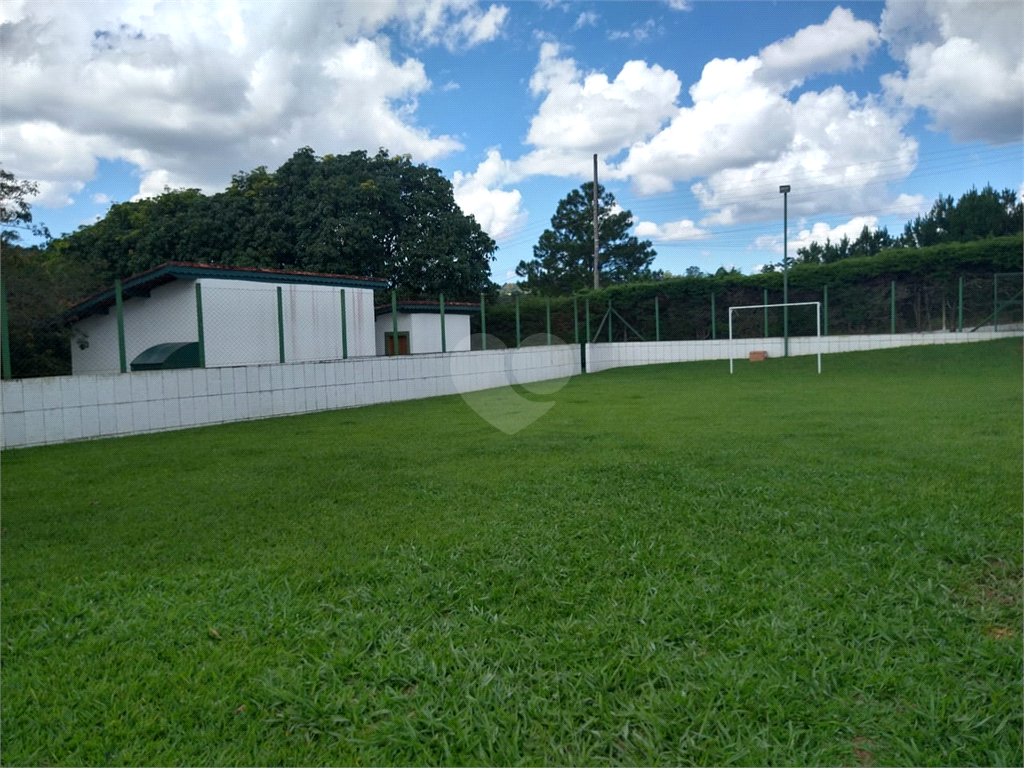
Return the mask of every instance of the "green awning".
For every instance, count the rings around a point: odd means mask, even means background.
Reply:
[[[185,342],[183,343],[164,343],[153,346],[140,353],[131,363],[131,371],[160,370],[190,368],[200,368],[198,342]]]

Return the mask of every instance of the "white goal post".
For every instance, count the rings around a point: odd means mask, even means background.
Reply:
[[[821,335],[821,302],[813,301],[815,302],[793,302],[773,304],[764,304],[729,307],[729,349],[730,373],[733,373],[734,358],[733,349],[733,310],[762,309],[762,310],[773,307],[816,306],[817,337],[820,343]],[[819,342],[817,356],[817,370],[820,375],[821,372],[821,347]]]

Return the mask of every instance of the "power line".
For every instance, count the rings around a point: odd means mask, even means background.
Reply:
[[[923,169],[911,171],[915,179],[926,178],[955,171],[993,166],[1017,157],[1020,153],[1020,147],[1008,147],[995,150],[999,155],[966,162],[974,151],[955,148],[924,153],[920,156],[937,157],[946,160],[946,164],[932,164]],[[715,201],[715,207],[720,209],[752,200],[764,199],[764,188],[770,180],[766,179],[762,183],[745,185],[749,192],[743,192]],[[500,244],[501,248],[512,249],[536,239],[547,226],[540,224],[528,228]],[[909,174],[902,172],[896,175],[876,178],[857,186],[858,190],[880,186],[907,178]],[[644,205],[637,218],[644,218],[679,207],[666,200],[666,204]],[[753,223],[749,225],[713,231],[712,235],[718,243],[718,235],[762,228],[763,224]],[[801,195],[813,195],[836,188],[836,184],[801,186]],[[844,215],[852,217],[863,215],[886,215],[884,210],[873,210],[859,213],[839,213],[830,215]],[[656,247],[676,247],[685,243],[661,242]],[[679,190],[661,198],[681,197],[685,192]],[[879,160],[848,166],[853,167],[877,165]],[[817,175],[824,178],[829,172],[823,172]],[[807,182],[808,176],[803,175],[802,180]],[[779,179],[771,179],[773,185]]]

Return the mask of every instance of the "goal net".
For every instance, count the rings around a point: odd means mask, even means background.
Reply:
[[[807,306],[815,306],[817,344],[817,372],[821,374],[821,302],[814,302],[794,302],[771,304],[765,304],[729,307],[729,351],[730,373],[733,373],[735,353],[734,342],[738,340],[733,337],[734,330],[733,313],[745,310],[760,310],[764,312],[766,319],[768,308],[783,308]],[[788,349],[789,336],[785,340]]]

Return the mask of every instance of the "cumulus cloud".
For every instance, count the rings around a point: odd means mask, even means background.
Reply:
[[[862,98],[837,86],[819,92],[807,90],[794,100],[787,94],[794,84],[815,73],[845,69],[858,64],[877,45],[878,33],[872,24],[856,20],[850,12],[839,7],[823,24],[808,27],[746,59],[714,59],[705,65],[700,79],[689,88],[692,106],[679,107],[667,125],[648,140],[634,142],[625,158],[610,170],[611,177],[630,181],[640,195],[670,192],[678,181],[701,179],[690,188],[708,215],[699,222],[701,226],[727,225],[778,216],[778,184],[790,183],[794,190],[789,202],[798,214],[811,215],[844,210],[879,210],[891,202],[884,183],[906,177],[917,164],[917,142],[903,133],[904,119],[871,96]]]
[[[561,151],[583,153],[613,153],[657,131],[666,118],[675,112],[675,101],[682,85],[674,72],[640,61],[627,61],[613,81],[601,72],[581,74],[572,58],[561,57],[558,44],[544,43],[541,47],[539,62],[530,81],[531,92],[545,97],[530,125],[527,142],[542,150],[531,162],[534,172],[542,172],[538,165],[550,164],[557,167],[556,155]]]
[[[791,37],[772,44],[761,50],[758,56],[761,65],[757,73],[758,79],[791,87],[802,83],[804,78],[813,74],[843,71],[862,64],[881,40],[878,31],[872,22],[856,19],[850,10],[837,6],[824,23],[803,28]]]
[[[109,196],[104,193],[96,193],[92,195],[91,200],[94,204],[104,205],[110,202]]]
[[[522,194],[517,190],[505,190],[500,188],[512,176],[510,163],[502,159],[498,150],[491,149],[474,173],[455,172],[452,181],[456,202],[464,212],[474,216],[481,227],[494,239],[499,242],[517,231],[525,224],[528,214],[522,207]]]
[[[873,98],[861,99],[837,86],[820,93],[806,91],[793,105],[786,101],[789,138],[778,154],[752,163],[715,170],[691,187],[702,207],[712,211],[700,224],[708,226],[777,217],[780,206],[779,184],[789,184],[792,188],[789,198],[790,211],[797,215],[813,216],[836,211],[875,211],[891,205],[886,183],[909,175],[917,164],[918,142],[902,132],[902,119],[886,110]]]
[[[585,72],[552,41],[544,41],[530,84],[531,93],[544,98],[530,124],[527,153],[512,161],[501,161],[506,185],[537,174],[589,179],[592,153],[598,153],[601,179],[628,181],[641,196],[670,192],[679,181],[692,181],[691,191],[707,215],[691,228],[643,222],[651,236],[694,237],[714,226],[776,218],[779,212],[778,185],[793,184],[790,206],[795,215],[815,216],[842,211],[913,211],[921,202],[915,195],[893,198],[886,185],[910,174],[917,163],[918,143],[904,132],[906,115],[873,96],[860,97],[837,86],[790,96],[793,86],[811,75],[858,67],[880,43],[878,28],[838,7],[820,24],[809,26],[745,59],[713,59],[706,64],[699,80],[689,87],[690,104],[679,104],[681,84],[675,73],[640,60],[626,62],[615,76],[599,72]]]
[[[688,219],[683,219],[659,224],[647,221],[640,221],[635,228],[636,237],[647,238],[655,242],[676,242],[700,240],[710,237],[711,233],[707,230],[697,227],[693,221]]]
[[[498,36],[509,10],[504,6],[480,7],[463,2],[400,2],[389,0],[372,3],[226,3],[190,6],[186,13],[178,4],[139,2],[28,4],[4,3],[0,40],[0,64],[4,69],[4,106],[0,121],[5,166],[19,176],[40,181],[40,204],[66,204],[95,173],[97,158],[122,159],[138,165],[141,195],[162,191],[164,185],[197,187],[209,191],[223,188],[235,171],[283,162],[296,148],[307,144],[324,153],[386,147],[430,162],[463,147],[455,137],[433,134],[415,124],[416,99],[432,85],[420,60],[394,57],[382,29],[389,24],[414,41],[453,48],[477,45]]]
[[[926,0],[919,2],[905,2],[888,3],[881,20],[881,33],[892,55],[903,62],[906,71],[883,76],[882,84],[888,94],[909,107],[925,109],[933,117],[935,129],[947,131],[957,141],[982,141],[995,145],[1020,141],[1024,130],[1024,22],[1024,6],[1016,2],[959,2],[955,0]]]
[[[811,227],[800,229],[796,235],[790,235],[788,239],[789,256],[794,257],[798,249],[809,247],[813,241],[823,245],[828,239],[834,243],[838,242],[845,236],[851,241],[856,240],[865,226],[872,232],[878,229],[878,219],[874,216],[858,216],[834,227],[824,222],[816,222]],[[779,254],[783,253],[783,238],[779,235],[769,235],[756,238],[752,248],[759,250],[769,250]]]

